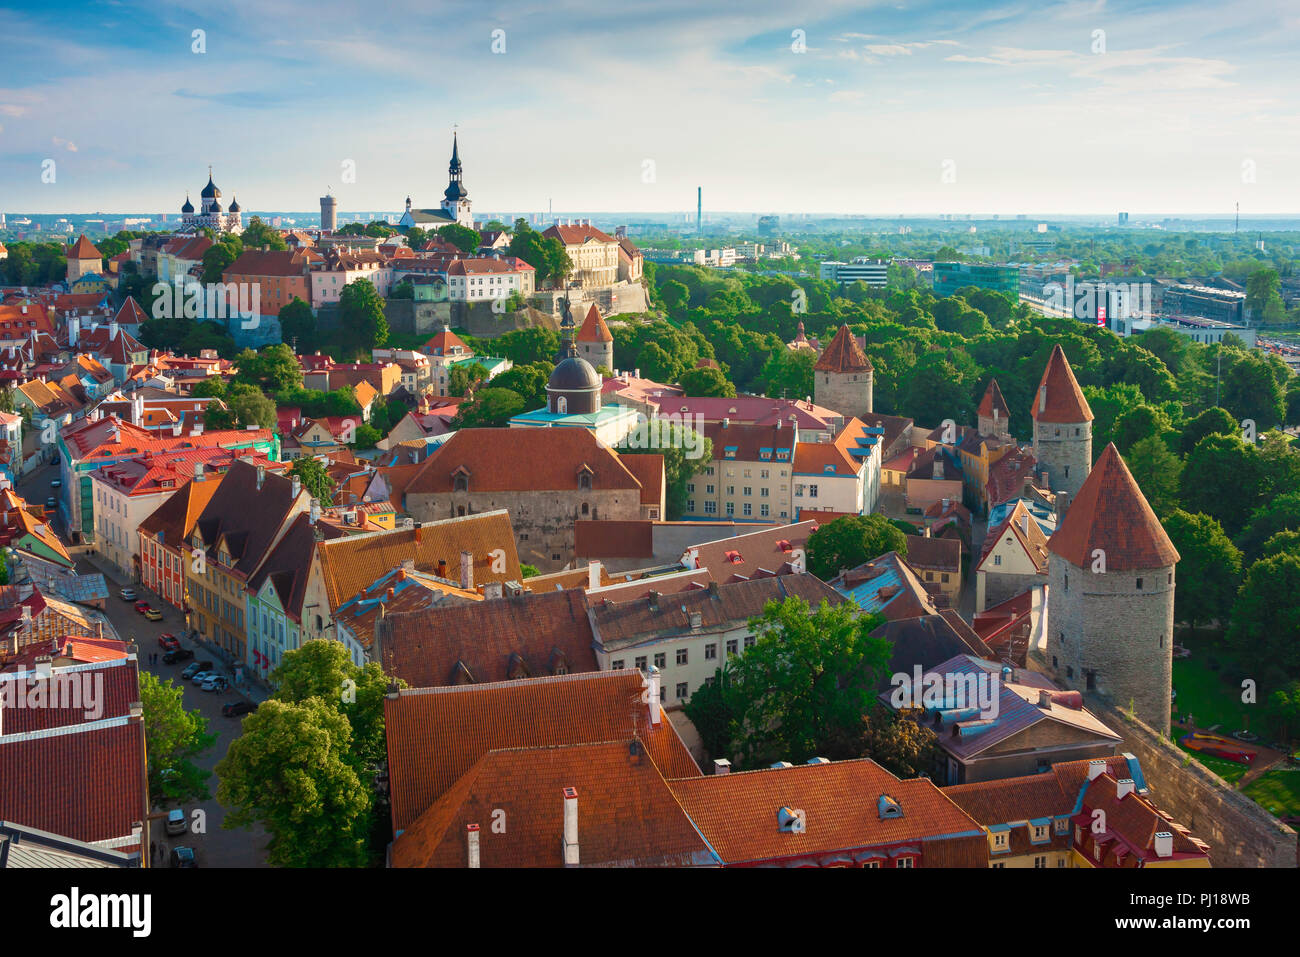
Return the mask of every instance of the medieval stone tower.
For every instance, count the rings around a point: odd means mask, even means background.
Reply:
[[[1049,540],[1046,663],[1055,679],[1069,687],[1100,692],[1122,710],[1132,705],[1139,719],[1158,731],[1168,732],[1170,725],[1175,575],[1178,554],[1113,444],[1109,444],[1079,491],[1061,524]]]
[[[614,368],[614,344],[612,335],[594,302],[588,310],[585,320],[576,337],[578,354],[596,369],[604,368],[612,372]]]
[[[979,435],[1010,440],[1009,423],[1009,409],[995,379],[991,379],[977,412],[977,429]]]
[[[1057,344],[1052,353],[1035,396],[1031,414],[1034,421],[1033,443],[1035,456],[1041,468],[1048,472],[1048,481],[1052,491],[1064,495],[1066,505],[1074,499],[1089,474],[1092,460],[1091,452],[1092,444],[1091,425],[1094,418],[1061,347]]]
[[[847,417],[854,416],[862,418],[873,411],[873,367],[846,323],[839,330],[814,365],[814,399],[816,404],[836,411]]]

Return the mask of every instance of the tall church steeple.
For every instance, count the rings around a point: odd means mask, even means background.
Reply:
[[[463,171],[458,149],[458,138],[456,133],[453,133],[453,150],[449,166],[449,184],[444,193],[443,209],[451,217],[466,227],[473,228],[473,222],[470,210],[470,200],[462,179]]]

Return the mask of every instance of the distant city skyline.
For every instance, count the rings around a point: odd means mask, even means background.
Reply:
[[[315,211],[329,186],[345,219],[356,209],[400,213],[408,193],[416,206],[437,206],[444,188],[453,126],[459,131],[465,181],[476,212],[514,209],[685,215],[702,185],[706,211],[864,215],[1094,216],[1229,217],[1239,201],[1243,217],[1283,218],[1300,207],[1300,117],[1292,52],[1300,43],[1300,8],[1280,0],[1231,11],[1209,3],[1006,2],[981,11],[960,0],[898,4],[824,2],[806,10],[760,0],[740,8],[667,0],[659,3],[525,2],[493,7],[470,3],[355,5],[237,0],[216,16],[185,2],[98,0],[24,8],[0,3],[0,208],[11,214],[178,212],[187,194],[195,201],[212,163],[216,183],[246,209]],[[54,182],[41,181],[53,159]]]

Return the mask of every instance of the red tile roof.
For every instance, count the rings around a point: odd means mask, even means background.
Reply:
[[[844,324],[840,327],[835,336],[814,365],[814,370],[819,371],[840,373],[872,370],[872,366],[855,337],[850,331],[848,325]]]
[[[388,614],[381,643],[381,655],[385,673],[402,679],[414,687],[433,687],[471,682],[480,684],[514,679],[596,671],[599,667],[593,648],[592,629],[581,589],[509,596],[471,604],[446,605],[410,613]]]
[[[1048,543],[1049,550],[1079,567],[1091,567],[1097,548],[1103,551],[1107,571],[1159,568],[1176,564],[1180,557],[1114,445],[1109,443],[1068,508],[1065,517]]]
[[[397,867],[467,867],[466,825],[479,825],[480,867],[564,867],[563,832],[565,788],[575,788],[577,799],[579,862],[581,866],[686,866],[716,862],[638,739],[629,740],[571,746],[497,750],[484,754],[462,778],[393,843],[392,864]],[[495,812],[506,805],[509,809],[504,833],[491,826]]]
[[[1061,346],[1057,344],[1054,348],[1035,395],[1031,414],[1036,421],[1054,423],[1080,423],[1090,421],[1094,418]]]
[[[81,234],[77,242],[67,248],[66,258],[70,260],[86,260],[93,259],[97,260],[102,258],[102,254],[85,235]]]
[[[809,519],[795,523],[758,531],[746,532],[692,546],[685,551],[686,567],[707,568],[718,583],[753,578],[761,572],[776,573],[789,570],[798,557],[797,551],[805,549],[809,538],[825,520]]]
[[[642,702],[643,680],[639,671],[616,671],[519,680],[492,684],[408,690],[384,702],[394,833],[403,832],[486,754],[498,749],[623,741],[640,736],[652,761],[666,777],[688,777],[700,771],[662,709],[659,725],[649,726],[649,706]]]
[[[613,337],[594,302],[590,307],[583,323],[577,335],[577,341],[586,342],[613,342]]]
[[[914,847],[922,856],[922,864],[935,865],[929,858],[932,848],[946,865],[988,866],[987,840],[977,824],[927,778],[901,780],[869,759],[865,759],[672,780],[668,783],[697,828],[725,864],[737,865],[819,858],[874,848]],[[781,830],[777,817],[782,807],[803,811],[805,826],[801,834]],[[881,817],[880,799],[892,799],[902,811],[901,816]]]
[[[978,416],[992,418],[995,412],[1003,420],[1009,420],[1010,412],[997,383],[996,379],[991,379],[977,411]]]
[[[617,240],[595,227],[584,225],[553,225],[544,231],[543,235],[549,238],[558,238],[566,245],[580,245],[589,241],[594,241],[602,243],[617,243]]]

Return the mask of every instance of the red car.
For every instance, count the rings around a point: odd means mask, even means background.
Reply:
[[[179,641],[176,636],[170,633],[165,633],[159,636],[159,645],[166,651],[172,651],[177,650],[181,647]]]
[[[149,610],[150,606],[149,602],[145,600],[140,600],[135,603],[134,607],[137,612],[142,614]]]

